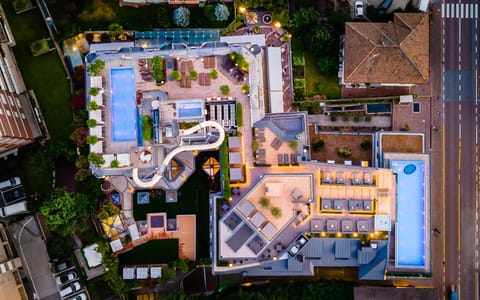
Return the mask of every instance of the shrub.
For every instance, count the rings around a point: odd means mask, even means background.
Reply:
[[[305,88],[305,79],[294,79],[294,88],[296,89],[301,88]]]
[[[364,140],[360,145],[361,150],[367,151],[367,150],[371,149],[372,144],[370,140]]]
[[[99,89],[95,87],[91,87],[89,90],[89,95],[93,96],[97,96],[99,93]]]
[[[86,125],[90,128],[96,127],[97,123],[95,119],[90,119],[86,121]]]
[[[344,122],[348,122],[349,121],[349,117],[348,113],[343,113],[342,115],[342,119]]]
[[[288,142],[288,144],[290,148],[292,151],[296,151],[297,150],[298,142],[296,140],[292,140]]]
[[[163,81],[164,80],[163,75],[163,61],[162,57],[158,56],[153,56],[151,60],[152,70],[152,76],[157,83],[159,83]]]
[[[190,22],[190,12],[188,8],[184,7],[179,7],[175,9],[173,15],[173,23],[181,27],[185,27],[189,26]]]
[[[113,217],[119,214],[120,209],[116,206],[110,201],[106,201],[102,206],[99,213],[98,212],[97,217],[101,220],[105,220],[109,218],[109,217]]]
[[[216,69],[212,69],[209,74],[209,77],[212,79],[217,79],[218,77],[218,71]]]
[[[96,60],[89,65],[88,65],[87,69],[87,73],[91,76],[98,76],[100,73],[105,67],[105,63],[103,60],[97,59]]]
[[[248,94],[250,91],[250,86],[247,84],[243,84],[242,87],[242,93],[244,94]]]
[[[86,143],[89,144],[93,145],[93,144],[97,143],[99,139],[98,138],[98,137],[93,135],[91,136],[87,136],[86,139]]]
[[[268,208],[270,205],[270,200],[266,197],[261,197],[259,201],[259,204],[264,208]]]
[[[292,62],[293,66],[304,66],[305,64],[305,60],[303,54],[301,56],[299,55],[294,55],[292,58]]]
[[[116,160],[112,160],[110,164],[110,167],[113,168],[118,168],[119,166],[119,161],[115,159]]]
[[[14,8],[16,12],[22,11],[22,10],[26,9],[31,6],[31,5],[30,1],[26,0],[14,0],[13,3]]]
[[[330,121],[335,122],[337,121],[337,115],[335,113],[331,113],[330,116]]]
[[[49,51],[48,41],[44,38],[36,41],[31,44],[30,49],[32,53],[32,55],[36,56],[47,52]]]
[[[361,120],[361,116],[357,115],[354,115],[353,120],[355,122],[359,122]]]
[[[179,71],[175,70],[173,72],[172,70],[171,76],[174,80],[179,81],[181,80],[182,76],[182,75]]]
[[[77,127],[72,133],[70,136],[70,139],[75,142],[78,147],[81,147],[85,145],[86,138],[88,135],[88,130],[86,127],[82,126],[81,127]]]
[[[277,218],[281,217],[282,213],[281,209],[277,207],[273,207],[272,209],[271,207],[271,213],[273,217]]]
[[[228,85],[222,85],[221,87],[220,85],[220,90],[223,95],[228,95],[230,93],[230,89]]]
[[[152,124],[151,117],[147,115],[143,115],[145,116],[142,116],[142,136],[143,140],[148,141],[152,138]]]
[[[344,147],[340,147],[342,148],[337,148],[337,155],[343,158],[347,158],[351,156],[351,150]]]
[[[217,21],[225,21],[229,19],[230,13],[227,6],[223,4],[219,3],[215,6],[215,11],[214,13]]]
[[[99,167],[105,163],[105,161],[101,155],[91,152],[93,153],[89,153],[87,157],[89,161],[95,165],[95,166]]]
[[[88,168],[89,164],[88,159],[83,155],[79,155],[75,162],[75,167],[78,169],[83,169]]]
[[[197,80],[198,76],[198,72],[195,70],[191,70],[189,76],[190,74],[190,78],[193,80]]]
[[[93,101],[89,101],[91,102],[88,102],[87,106],[88,110],[93,111],[98,109],[99,108],[97,103]]]
[[[365,115],[364,121],[365,119],[366,122],[370,122],[372,117],[370,116],[372,115]]]
[[[325,141],[321,139],[313,143],[312,148],[314,152],[320,152],[324,150],[325,148]]]
[[[399,130],[403,131],[410,131],[410,128],[408,124],[404,124],[406,125],[404,127]]]
[[[215,17],[214,12],[215,7],[214,6],[213,4],[207,4],[204,8],[204,15],[209,22],[213,22]]]

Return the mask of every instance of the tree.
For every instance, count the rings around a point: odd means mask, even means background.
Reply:
[[[272,217],[273,215],[276,219],[277,218],[281,217],[282,213],[281,209],[278,207],[273,207],[272,209],[271,207],[271,211]]]
[[[295,27],[296,30],[301,31],[305,29],[318,22],[318,14],[313,7],[310,7],[306,8],[301,8],[294,13],[293,18],[293,23]]]
[[[99,108],[98,104],[96,102],[92,101],[90,101],[89,103],[88,101],[87,108],[87,109],[91,111],[96,110]]]
[[[209,77],[212,79],[217,79],[218,77],[218,71],[216,69],[212,69],[209,74]]]
[[[97,250],[102,256],[102,263],[105,268],[106,272],[104,276],[104,280],[107,284],[114,292],[118,294],[122,294],[126,293],[128,289],[126,284],[120,275],[119,268],[119,259],[115,254],[111,252],[108,242],[104,241],[99,241]]]
[[[93,96],[97,96],[99,93],[99,89],[95,87],[91,87],[89,90],[89,95]]]
[[[110,167],[113,168],[118,168],[119,166],[119,161],[115,159],[116,160],[112,160],[110,164]]]
[[[89,153],[87,157],[89,161],[95,165],[95,166],[99,167],[105,163],[105,161],[103,157],[100,155],[92,152],[90,153]]]
[[[292,151],[296,151],[298,146],[298,142],[296,140],[292,140],[288,142],[289,147]]]
[[[87,136],[86,139],[86,143],[92,145],[98,142],[99,138],[97,136],[93,135],[89,136]]]
[[[319,57],[317,60],[317,64],[321,73],[329,75],[337,74],[338,66],[337,62],[334,58],[330,57]]]
[[[213,22],[215,18],[214,12],[215,8],[213,4],[206,4],[204,8],[204,15],[209,22]]]
[[[319,57],[323,56],[327,54],[333,54],[331,53],[338,54],[338,48],[335,42],[334,35],[332,26],[327,23],[322,22],[314,26],[314,27],[306,37],[305,41],[306,41],[309,48]]]
[[[83,155],[79,155],[75,162],[76,169],[84,169],[88,168],[89,164],[88,159]]]
[[[243,84],[242,87],[242,93],[244,94],[248,94],[250,91],[250,86],[247,84]]]
[[[105,220],[109,218],[109,217],[113,217],[119,214],[120,209],[116,206],[110,201],[106,201],[102,206],[100,211],[97,215],[97,217],[101,220]]]
[[[72,194],[62,189],[55,189],[51,194],[49,199],[45,201],[40,208],[40,212],[45,216],[46,224],[50,230],[64,237],[70,236],[75,230],[77,224],[82,224],[85,220],[88,214],[87,207],[88,200],[86,195],[77,193],[78,194]]]
[[[100,73],[105,67],[105,63],[103,60],[97,59],[91,63],[87,68],[87,73],[91,76],[98,76]]]
[[[325,141],[321,139],[313,143],[312,147],[314,152],[320,152],[324,150],[325,148]]]
[[[228,95],[230,93],[230,89],[228,85],[222,85],[221,87],[220,85],[220,90],[223,95]]]
[[[124,35],[124,30],[122,26],[117,23],[111,23],[108,28],[110,36],[111,36],[113,40],[115,40]]]
[[[161,285],[162,285],[172,280],[176,277],[176,272],[173,268],[167,267],[162,267],[162,275],[161,277],[157,279],[157,283]]]
[[[173,15],[173,23],[181,27],[185,27],[189,26],[190,22],[190,12],[188,8],[184,7],[179,7],[175,9]]]
[[[77,182],[82,182],[87,180],[91,174],[92,174],[90,169],[86,168],[85,169],[81,169],[77,170],[77,171],[74,176],[74,180]]]
[[[270,200],[266,197],[261,197],[259,202],[262,207],[264,208],[268,208],[270,205]]]
[[[70,139],[75,142],[78,147],[80,147],[84,146],[86,141],[86,137],[88,136],[88,130],[86,127],[82,126],[81,127],[77,127],[72,133],[70,136]]]
[[[190,74],[190,78],[193,80],[196,80],[198,77],[198,72],[195,70],[191,70],[189,76]]]
[[[228,8],[226,5],[219,3],[215,6],[215,11],[214,13],[217,21],[227,21],[230,15]]]
[[[337,154],[338,156],[343,158],[347,158],[351,156],[352,152],[350,149],[344,147],[341,147],[337,148]]]
[[[178,70],[174,70],[173,72],[172,70],[171,76],[174,80],[179,81],[181,80],[182,76],[182,75]]]
[[[185,273],[188,272],[189,268],[189,261],[186,259],[178,259],[172,263],[172,265],[177,271],[181,273]]]

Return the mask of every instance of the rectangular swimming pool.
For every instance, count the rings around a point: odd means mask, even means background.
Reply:
[[[134,68],[112,68],[110,71],[110,83],[111,105],[111,131],[113,142],[134,141],[137,139],[137,115],[135,89]]]
[[[426,265],[426,232],[425,203],[426,199],[425,180],[425,161],[419,160],[391,160],[390,164],[393,171],[397,176],[397,222],[395,234],[396,250],[396,266],[407,268],[424,268]]]
[[[180,119],[193,119],[202,118],[203,116],[203,101],[201,100],[191,100],[187,101],[180,102],[180,101],[176,102],[177,118]]]

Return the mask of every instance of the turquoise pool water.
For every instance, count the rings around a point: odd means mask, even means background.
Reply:
[[[203,116],[203,102],[200,100],[194,101],[196,100],[192,101],[178,102],[176,104],[177,114],[177,118],[182,119],[202,118]]]
[[[137,115],[135,91],[134,68],[112,68],[110,71],[110,82],[111,104],[111,128],[112,138],[113,142],[131,141],[137,140]]]
[[[398,267],[421,268],[425,267],[426,246],[425,241],[426,236],[425,227],[425,162],[421,160],[391,160],[391,167],[393,172],[397,174],[397,223],[395,235],[396,239],[396,264]]]

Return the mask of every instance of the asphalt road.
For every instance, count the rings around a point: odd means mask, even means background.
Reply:
[[[443,157],[443,175],[445,192],[442,201],[443,211],[442,226],[444,234],[442,235],[444,271],[443,284],[443,291],[448,294],[451,284],[455,284],[459,292],[459,299],[478,299],[478,280],[476,272],[478,268],[478,104],[478,65],[478,6],[473,0],[453,2],[448,0],[441,4],[442,26],[442,70],[442,93],[444,113],[443,126],[444,130]]]

